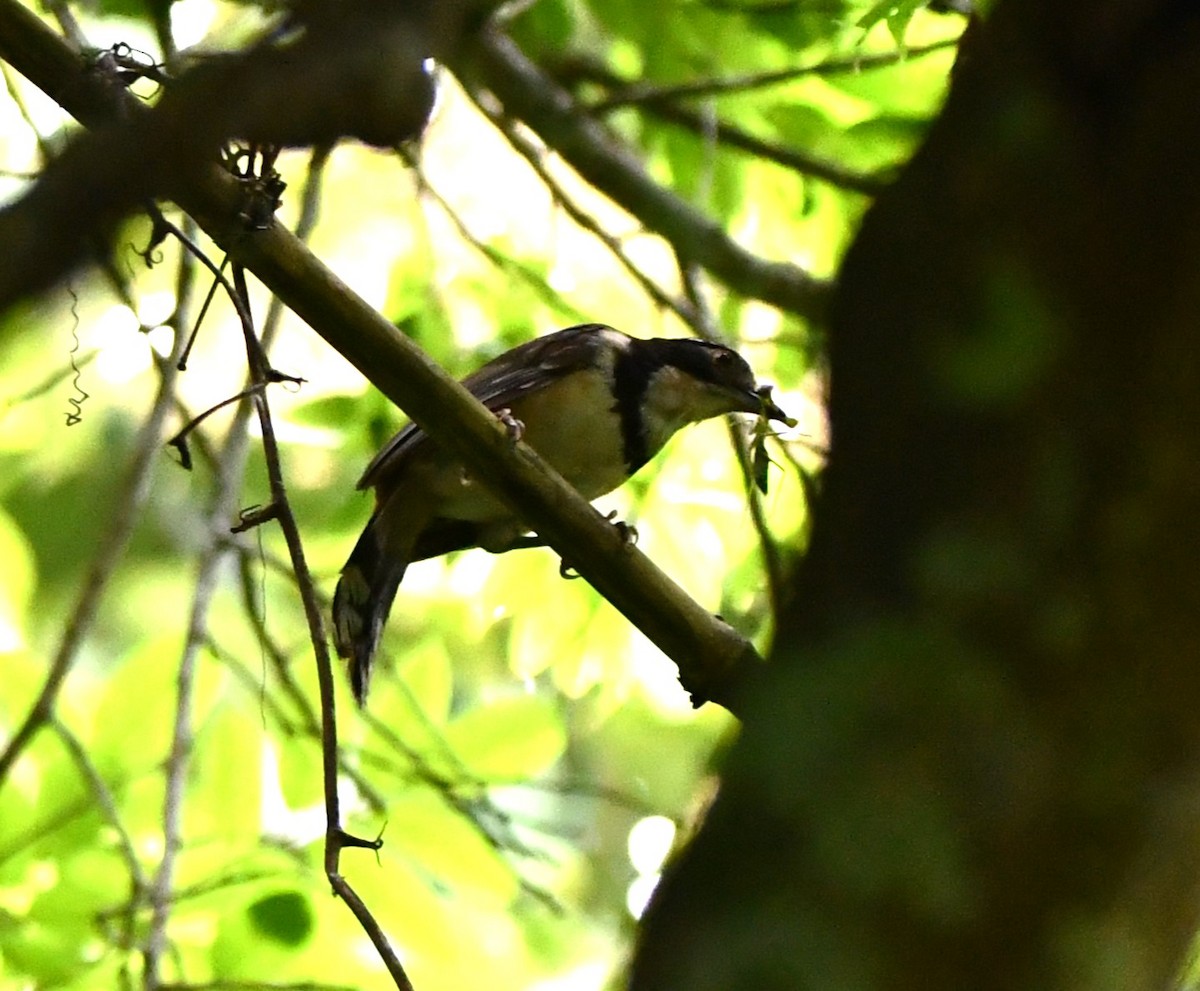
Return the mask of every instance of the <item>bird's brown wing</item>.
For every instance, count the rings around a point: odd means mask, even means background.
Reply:
[[[513,404],[518,398],[574,370],[587,367],[595,361],[597,349],[604,343],[600,332],[619,333],[602,324],[584,324],[565,329],[522,344],[502,354],[461,381],[465,388],[490,410],[497,411]],[[403,470],[403,465],[426,440],[428,436],[415,423],[408,423],[379,452],[368,466],[358,484],[359,490],[373,486],[385,476]]]

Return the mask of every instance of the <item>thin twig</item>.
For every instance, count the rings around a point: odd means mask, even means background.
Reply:
[[[56,716],[52,716],[47,724],[58,736],[87,783],[103,816],[116,835],[120,851],[125,862],[135,889],[140,891],[145,887],[146,879],[135,851],[132,839],[121,820],[113,794],[88,755],[82,743],[69,727]]]
[[[543,853],[518,839],[513,828],[513,817],[497,805],[486,793],[494,782],[485,781],[472,774],[438,733],[430,733],[441,746],[445,759],[456,777],[447,776],[431,768],[424,756],[408,745],[384,722],[364,712],[364,720],[393,750],[407,761],[404,770],[406,779],[419,782],[433,789],[449,807],[466,821],[486,843],[496,851],[538,860],[546,859]],[[394,762],[364,750],[359,754],[364,764],[373,764],[394,775],[400,772]],[[537,886],[520,876],[521,884],[532,893],[542,894]]]
[[[334,683],[324,622],[311,574],[308,568],[298,527],[288,500],[269,406],[264,394],[255,394],[254,401],[262,436],[263,451],[275,514],[284,537],[295,574],[315,655],[321,701],[323,774],[326,818],[325,867],[327,877],[335,891],[348,905],[371,940],[397,987],[403,991],[412,991],[412,985],[395,951],[372,914],[340,872],[340,851],[347,846],[378,847],[378,842],[359,840],[342,830],[337,788],[338,756]],[[251,324],[243,323],[249,368],[255,381],[264,381],[269,371]],[[244,273],[240,266],[234,266],[235,287],[244,301],[248,297]]]
[[[749,448],[743,429],[730,417],[726,417],[726,424],[732,447],[737,457],[752,521],[763,556],[764,568],[773,615],[778,616],[782,604],[785,578],[781,556],[766,519],[759,492],[754,481]],[[700,318],[700,335],[709,340],[719,340],[721,335],[703,290],[699,268],[677,255],[682,282],[694,309]]]
[[[586,322],[587,316],[577,309],[542,276],[531,267],[508,255],[477,237],[450,203],[431,183],[415,153],[410,148],[401,148],[397,151],[416,176],[419,195],[432,199],[446,216],[464,241],[504,274],[514,275],[533,289],[541,301],[572,321],[580,323]]]
[[[248,447],[249,403],[241,403],[236,410],[218,459],[217,488],[210,505],[209,518],[210,541],[200,558],[187,634],[176,680],[176,706],[171,745],[167,760],[163,820],[163,854],[151,888],[151,920],[143,951],[144,962],[143,985],[146,991],[155,991],[159,987],[161,959],[167,944],[166,931],[172,902],[171,893],[174,863],[182,843],[182,797],[191,748],[191,705],[196,659],[200,648],[207,640],[207,616],[226,551],[220,536],[233,515],[241,489]],[[249,319],[245,304],[219,269],[182,230],[162,217],[157,218],[201,264],[208,268],[229,294],[241,320]]]
[[[300,198],[300,210],[294,230],[295,237],[302,242],[307,242],[313,231],[319,218],[322,191],[326,167],[332,150],[331,146],[321,146],[311,152]],[[279,296],[272,294],[263,322],[262,339],[271,341],[278,331],[278,324],[286,310],[284,302]]]
[[[176,889],[173,893],[173,900],[176,905],[181,905],[193,900],[200,899],[217,892],[225,891],[244,885],[251,885],[263,880],[279,878],[285,874],[283,868],[245,868],[238,870],[231,869],[218,874],[211,874],[196,882]],[[282,852],[298,867],[303,866],[303,859],[301,855],[279,844],[264,840],[259,844],[265,848]]]
[[[460,55],[452,56],[451,67],[472,93],[489,90],[502,102],[506,116],[522,120],[581,176],[656,233],[743,296],[757,298],[813,320],[821,320],[831,295],[832,285],[793,264],[766,260],[746,250],[716,221],[652,179],[630,150],[599,122],[583,113],[572,95],[522,52],[514,40],[493,29],[483,28]]]
[[[81,51],[87,49],[87,41],[75,16],[69,5],[63,0],[46,0],[44,7],[57,19],[61,31],[68,41]]]
[[[99,349],[92,349],[78,355],[74,360],[73,366],[69,364],[49,374],[45,379],[18,395],[13,396],[0,403],[0,420],[11,411],[25,403],[35,400],[53,391],[67,379],[76,375],[99,356]]]
[[[836,161],[818,158],[810,154],[761,138],[719,119],[710,119],[710,115],[673,104],[654,102],[646,106],[646,110],[664,121],[702,135],[712,132],[719,144],[746,152],[758,159],[772,162],[809,178],[821,180],[842,189],[867,195],[878,195],[888,184],[887,176],[860,173],[849,170]]]
[[[888,184],[884,178],[852,171],[835,161],[818,158],[808,153],[759,137],[716,117],[714,108],[710,105],[700,111],[657,95],[611,103],[605,99],[586,105],[591,112],[599,114],[619,106],[636,106],[662,120],[724,145],[744,151],[760,159],[773,162],[807,177],[822,180],[840,188],[869,195],[876,195]],[[632,87],[627,81],[603,65],[576,62],[573,73],[616,90],[619,95]],[[699,90],[687,94],[694,96],[699,95]]]
[[[287,655],[271,635],[255,603],[255,585],[252,567],[259,559],[252,558],[250,549],[240,542],[230,542],[239,557],[239,570],[244,609],[250,621],[254,633],[264,651],[279,684],[294,708],[302,725],[289,728],[319,742],[322,738],[321,724],[307,697],[293,676]],[[362,773],[343,756],[339,747],[338,760],[340,769],[355,785],[361,797],[374,814],[381,814],[387,806],[384,798]],[[282,562],[278,562],[285,577],[295,582],[294,573]],[[282,707],[274,703],[281,725],[285,718]],[[231,667],[238,663],[231,657],[221,657]],[[319,597],[322,612],[329,603]]]
[[[252,632],[274,671],[285,695],[298,713],[304,730],[319,738],[320,734],[320,723],[301,687],[291,675],[289,659],[283,649],[271,635],[261,611],[254,568],[260,561],[243,542],[231,540],[230,545],[239,556],[239,579],[243,608],[251,627]],[[289,568],[285,565],[287,577],[294,578]]]
[[[839,57],[808,65],[778,70],[723,77],[715,77],[678,84],[655,84],[627,81],[613,81],[619,87],[607,97],[584,104],[590,112],[601,114],[629,105],[667,102],[679,99],[737,94],[787,83],[803,77],[819,77],[862,72],[919,58],[925,55],[957,46],[958,37],[923,45],[889,51]],[[572,60],[561,65],[560,77],[592,78],[591,73],[597,66],[590,62]]]
[[[249,416],[248,404],[242,403],[235,413],[219,458],[218,482],[208,515],[209,542],[200,557],[186,639],[176,679],[176,704],[171,743],[165,770],[165,795],[163,813],[163,853],[151,889],[151,920],[144,948],[143,986],[148,991],[156,991],[160,985],[160,964],[166,945],[166,930],[172,903],[171,893],[175,860],[182,845],[182,803],[192,744],[192,699],[196,661],[200,648],[208,640],[207,617],[225,555],[224,543],[214,535],[226,528],[235,510],[243,479],[248,443],[247,425]]]
[[[514,148],[528,163],[538,177],[546,186],[554,200],[575,223],[598,240],[657,305],[675,314],[688,325],[693,320],[688,304],[665,290],[644,273],[630,258],[620,239],[607,231],[601,223],[581,207],[550,172],[543,160],[543,151],[521,133],[515,122],[492,110],[472,93],[472,99],[480,110],[497,128]]]
[[[302,689],[291,673],[291,665],[286,653],[272,637],[255,605],[256,588],[252,566],[264,561],[282,577],[296,584],[295,574],[286,561],[275,557],[257,556],[243,543],[230,541],[230,545],[239,556],[240,564],[239,572],[244,608],[255,636],[266,652],[266,657],[283,691],[298,713],[302,723],[299,731],[319,739],[321,735],[321,725]],[[420,754],[405,743],[385,724],[364,711],[361,715],[366,724],[407,760],[414,770],[413,778],[439,789],[451,789],[454,783],[436,774]],[[414,715],[442,750],[443,756],[465,775],[466,771],[446,744],[444,738],[400,678],[399,686]],[[342,756],[339,747],[339,764],[342,773],[351,778],[373,813],[382,814],[386,807],[384,799],[362,773]],[[316,592],[322,615],[329,608],[328,598]],[[224,662],[232,665],[236,663],[233,658],[222,656]]]
[[[261,678],[254,673],[249,666],[238,658],[233,651],[226,649],[210,634],[204,645],[209,654],[232,673],[235,679],[257,698],[261,708],[260,715],[264,717],[264,721],[269,720],[286,738],[294,738],[306,732],[307,727],[300,725],[272,693],[262,691]]]
[[[121,819],[113,794],[78,738],[57,716],[52,716],[49,724],[67,750],[90,789],[103,817],[113,831],[130,879],[130,896],[120,911],[121,929],[118,945],[124,950],[133,947],[137,919],[136,908],[148,886],[148,881],[135,851],[132,838]]]

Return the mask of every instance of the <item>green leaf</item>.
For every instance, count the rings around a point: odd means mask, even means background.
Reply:
[[[403,687],[414,702],[419,705],[424,718],[434,723],[443,723],[449,716],[453,690],[453,670],[450,656],[442,639],[430,637],[423,640],[412,650],[399,673]]]
[[[54,987],[75,977],[84,964],[77,933],[31,921],[27,921],[11,932],[5,933],[0,940],[6,973],[26,974],[33,979],[33,985],[40,988]],[[23,986],[20,982],[15,986]]]
[[[352,423],[360,417],[362,410],[362,397],[342,394],[325,396],[293,406],[288,412],[288,419],[298,425],[325,428],[340,431],[344,429],[347,423]]]
[[[867,31],[881,21],[886,21],[888,29],[898,45],[903,46],[906,29],[916,11],[925,5],[926,0],[879,0],[857,21],[857,26]]]
[[[566,734],[561,715],[552,700],[537,695],[520,695],[491,702],[475,707],[451,722],[446,729],[446,741],[470,773],[484,780],[497,781],[523,780],[543,773],[551,767],[565,750]]]
[[[565,586],[552,563],[531,556],[505,563],[506,570],[504,580],[507,586],[525,591],[523,600],[514,602],[507,646],[508,666],[522,680],[535,678],[545,671],[585,652],[588,625],[596,609],[596,600],[577,582]],[[552,608],[545,607],[544,602],[553,602]]]
[[[805,103],[789,103],[773,104],[766,109],[766,118],[775,128],[783,140],[789,145],[805,149],[808,153],[819,152],[822,145],[828,142],[832,134],[836,133],[838,126],[825,112]]]
[[[0,792],[0,889],[5,886],[13,871],[21,868],[24,858],[15,856],[13,847],[24,840],[31,826],[38,818],[39,785],[43,772],[41,762],[35,760],[36,751],[32,748],[24,753],[10,771]]]
[[[306,941],[312,935],[314,922],[312,909],[306,896],[297,890],[274,893],[260,898],[248,907],[247,913],[253,927],[264,936],[284,945],[294,947]]]
[[[249,892],[236,887],[224,893],[224,898],[211,904],[216,908],[217,932],[208,949],[207,963],[216,979],[262,982],[268,978],[283,983],[301,976],[311,977],[311,952],[319,941],[315,938],[329,918],[317,919],[321,912],[302,888],[292,886],[284,888],[272,883],[259,883]]]
[[[165,15],[169,10],[174,0],[99,0],[97,13],[103,16],[147,20]]]
[[[35,737],[22,756],[18,776],[36,784],[36,811],[33,817],[13,823],[19,848],[31,850],[44,857],[61,858],[69,851],[94,842],[101,819],[77,767],[57,738],[49,732],[44,731]]]
[[[89,735],[81,733],[101,771],[128,773],[154,767],[167,757],[172,736],[177,695],[177,675],[182,644],[180,633],[173,632],[144,641],[141,646],[116,663],[115,670],[101,686],[99,701],[93,701],[95,716]],[[191,721],[199,723],[211,705],[225,673],[203,655],[196,660]]]
[[[890,64],[879,65],[859,72],[841,72],[830,76],[825,80],[830,87],[858,101],[863,101],[875,108],[875,114],[910,118],[926,126],[943,98],[947,87],[947,74],[955,59],[957,49],[948,47],[938,51],[916,56],[906,56]]]
[[[207,838],[219,836],[227,843],[236,838],[252,844],[261,833],[262,782],[261,761],[263,729],[258,717],[245,706],[231,702],[215,710],[212,716],[195,733],[190,781],[186,797],[184,821],[189,834]]]
[[[60,937],[69,939],[82,960],[81,948],[96,934],[95,918],[100,911],[114,908],[128,896],[128,875],[124,863],[116,852],[94,849],[81,849],[57,864],[58,878],[56,883],[34,899],[28,914],[28,921]]]
[[[875,173],[888,168],[897,168],[909,158],[925,134],[924,122],[906,118],[889,116],[874,118],[856,125],[846,132],[847,142],[841,160],[850,167],[864,172]]]
[[[24,719],[43,687],[47,668],[48,660],[27,649],[15,649],[7,651],[0,649],[0,682],[3,686],[0,696],[0,723],[6,735],[11,734]],[[0,792],[0,802],[7,798],[16,781],[23,780],[19,769],[27,757],[23,757],[16,766],[18,770],[4,782],[5,786]],[[7,821],[0,810],[0,838],[20,822]],[[35,784],[33,779],[26,777],[22,782],[31,789]],[[0,619],[0,636],[4,622]],[[4,591],[0,585],[0,596]],[[0,850],[4,846],[0,840]]]
[[[449,317],[438,296],[431,288],[433,273],[432,261],[424,250],[410,253],[399,258],[391,273],[383,311],[397,326],[404,333],[436,359],[441,360],[453,352],[455,338]]]
[[[3,580],[0,584],[0,655],[7,651],[15,651],[24,641],[25,614],[33,598],[35,583],[35,567],[32,547],[20,528],[8,514],[0,511],[0,558],[4,569]]]
[[[322,756],[317,741],[306,739],[292,739],[276,743],[275,748],[280,786],[287,806],[293,810],[303,809],[319,803],[323,797],[323,779]]]
[[[485,898],[499,905],[508,905],[520,890],[517,877],[496,846],[460,811],[448,803],[444,796],[430,788],[413,788],[389,807],[384,851],[404,858],[428,883]]]
[[[515,19],[508,28],[515,41],[525,50],[544,51],[558,51],[568,45],[576,29],[576,13],[573,5],[563,0],[539,0],[539,2],[528,5]]]

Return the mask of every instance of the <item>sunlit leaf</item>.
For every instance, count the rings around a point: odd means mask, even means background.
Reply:
[[[595,599],[581,589],[578,582],[567,584],[555,573],[551,572],[548,562],[528,559],[510,566],[521,580],[509,585],[526,591],[526,597],[513,603],[512,610],[513,617],[508,640],[508,663],[515,676],[522,679],[531,679],[584,650],[588,623],[596,607]]]
[[[316,741],[299,739],[282,742],[274,748],[279,772],[279,780],[285,802],[292,810],[310,807],[320,802],[323,794],[322,756]]]
[[[61,932],[73,932],[77,941],[82,942],[94,929],[96,913],[119,906],[129,896],[126,890],[127,868],[115,850],[81,849],[59,862],[57,883],[35,899],[27,917]]]
[[[399,674],[399,678],[410,699],[420,707],[422,717],[436,724],[442,723],[449,715],[453,689],[453,669],[451,659],[442,640],[430,637],[418,645],[409,653]]]
[[[200,837],[223,836],[227,842],[256,839],[261,831],[263,731],[261,721],[244,706],[228,704],[215,710],[196,733],[191,769],[185,820],[191,834]]]
[[[565,47],[578,21],[574,5],[566,0],[540,0],[523,10],[513,23],[513,31],[516,38],[529,37],[553,44],[557,48]]]
[[[925,6],[927,0],[880,0],[858,19],[858,26],[866,30],[881,22],[886,22],[889,31],[898,45],[903,45],[906,30],[916,11]]]
[[[6,968],[18,975],[27,975],[38,987],[54,987],[71,978],[83,964],[79,930],[33,921],[26,921],[4,935],[1,942]]]
[[[359,415],[362,405],[361,397],[344,395],[332,395],[321,397],[298,404],[289,411],[289,418],[299,424],[334,429],[340,429]]]
[[[245,892],[235,889],[223,904],[215,935],[208,950],[208,963],[215,975],[231,980],[270,973],[273,980],[286,981],[289,976],[307,973],[306,952],[312,945],[315,928],[315,908],[305,893],[299,890],[264,886],[247,901]],[[231,904],[239,901],[241,910],[231,911]]]
[[[0,581],[0,665],[7,666],[6,655],[10,655],[24,643],[25,613],[32,599],[35,581],[33,552],[28,540],[15,521],[6,513],[0,511],[0,561],[4,562],[3,577]]]
[[[392,858],[404,858],[411,867],[439,890],[450,890],[475,900],[484,899],[490,904],[505,905],[516,895],[518,888],[517,876],[500,851],[462,811],[430,788],[412,788],[389,808],[385,845]]]
[[[922,122],[896,117],[879,117],[853,126],[846,133],[848,139],[843,158],[853,167],[878,176],[886,176],[889,170],[894,170],[912,154],[924,136],[924,127]]]
[[[566,740],[562,717],[553,701],[538,695],[516,695],[476,706],[450,722],[445,731],[446,743],[471,774],[486,780],[520,780],[545,772],[561,756]]]
[[[177,674],[182,644],[180,637],[176,634],[147,639],[139,648],[115,663],[113,672],[103,683],[98,699],[92,700],[95,716],[89,742],[96,761],[103,767],[153,766],[164,759],[170,748],[177,701]],[[201,719],[224,678],[223,671],[201,658],[195,665],[195,684],[190,720]]]

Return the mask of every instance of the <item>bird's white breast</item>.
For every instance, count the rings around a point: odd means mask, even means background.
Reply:
[[[625,481],[625,454],[620,421],[612,394],[611,370],[603,367],[573,374],[521,398],[513,404],[512,415],[523,424],[522,438],[589,501],[614,489]],[[471,481],[462,471],[450,472],[439,471],[436,483],[430,479],[440,501],[435,515],[458,519],[484,521],[509,516],[507,509],[481,486]]]
[[[625,454],[620,422],[611,388],[611,381],[601,368],[569,377],[563,388],[571,390],[569,400],[560,389],[548,389],[525,400],[518,415],[526,425],[524,439],[588,500],[593,499],[614,489],[625,481]],[[586,415],[563,415],[563,409],[587,411]]]

